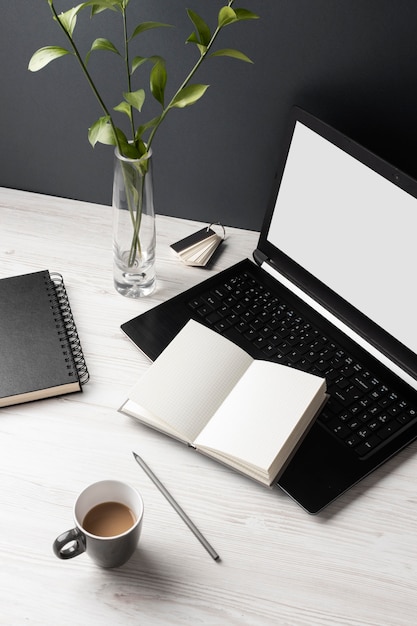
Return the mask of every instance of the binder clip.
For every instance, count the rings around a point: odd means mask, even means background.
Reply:
[[[186,265],[193,266],[206,266],[219,246],[226,237],[226,232],[224,226],[218,223],[222,230],[221,236],[213,230],[214,222],[208,226],[198,231],[175,243],[170,246],[174,252]]]

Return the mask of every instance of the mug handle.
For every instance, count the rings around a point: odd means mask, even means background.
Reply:
[[[56,538],[53,544],[53,549],[56,556],[61,559],[70,559],[83,553],[86,549],[86,540],[84,534],[77,528],[73,528],[63,533]]]

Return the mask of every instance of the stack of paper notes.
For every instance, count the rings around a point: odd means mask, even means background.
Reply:
[[[205,266],[212,257],[224,238],[219,235],[208,226],[171,245],[173,251],[186,265],[195,266]]]

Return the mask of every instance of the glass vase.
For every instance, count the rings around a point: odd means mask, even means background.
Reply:
[[[156,287],[155,257],[156,234],[153,195],[152,160],[150,151],[140,159],[130,159],[120,155],[116,148],[115,153],[113,191],[113,263],[114,285],[117,291],[124,296],[132,298],[137,298],[151,294]]]

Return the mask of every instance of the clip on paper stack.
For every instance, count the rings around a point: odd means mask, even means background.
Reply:
[[[186,265],[195,266],[206,266],[209,261],[218,247],[225,238],[226,235],[224,225],[218,224],[223,230],[222,236],[218,234],[211,228],[213,224],[202,229],[171,245],[173,251]]]

